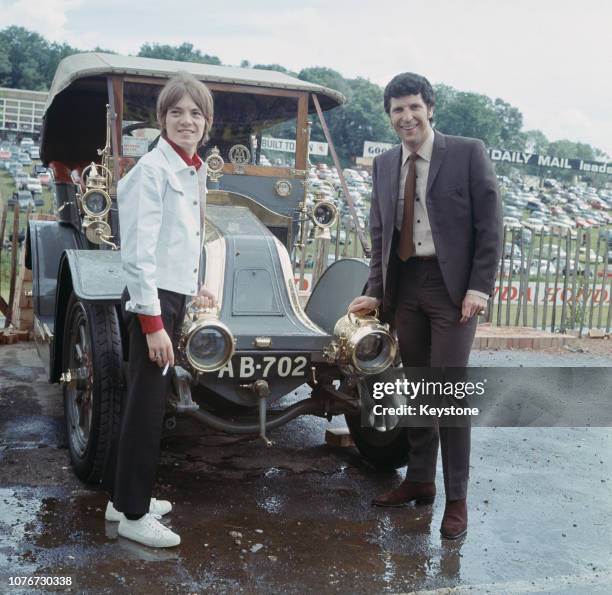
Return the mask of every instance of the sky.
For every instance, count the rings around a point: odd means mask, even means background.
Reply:
[[[385,0],[321,1],[236,0],[230,1],[184,0],[180,2],[108,0],[94,3],[83,0],[0,0],[0,28],[16,24],[40,33],[50,41],[65,42],[86,51],[99,45],[123,54],[136,53],[144,42],[177,45],[188,41],[204,53],[218,56],[225,65],[238,65],[245,59],[252,63],[277,63],[295,71],[311,66],[325,66],[339,71],[345,78],[362,77],[384,86],[395,74],[405,71],[419,72],[433,83],[444,83],[462,91],[472,91],[505,100],[523,112],[524,130],[539,129],[552,141],[562,139],[588,143],[612,155],[612,5],[608,0],[418,0],[403,2]]]

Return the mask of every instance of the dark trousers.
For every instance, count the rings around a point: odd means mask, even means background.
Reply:
[[[148,512],[158,463],[166,399],[171,387],[171,372],[162,377],[162,368],[149,359],[146,335],[142,332],[138,316],[125,310],[125,303],[130,299],[126,288],[122,296],[122,309],[124,321],[128,330],[129,350],[127,393],[123,401],[119,435],[115,437],[109,458],[104,472],[103,483],[116,509],[130,515],[142,515]],[[185,295],[159,289],[158,294],[161,305],[161,314],[165,330],[173,341],[175,358],[177,341],[185,313]]]
[[[466,367],[477,326],[477,318],[473,317],[466,325],[460,325],[461,310],[452,301],[446,289],[437,260],[421,260],[414,258],[402,263],[392,252],[396,274],[395,323],[403,365],[417,367]],[[430,428],[407,428],[410,447],[409,461],[406,479],[417,482],[433,482],[435,478],[438,445],[441,444],[444,479],[447,501],[466,498],[469,472],[470,427],[434,427]]]

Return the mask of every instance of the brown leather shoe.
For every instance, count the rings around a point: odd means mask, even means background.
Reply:
[[[468,519],[467,510],[466,499],[451,501],[447,501],[443,518],[440,530],[442,537],[449,539],[457,539],[467,533],[467,523]]]
[[[436,493],[435,483],[431,482],[417,482],[405,480],[398,487],[383,495],[372,500],[372,505],[384,507],[403,507],[414,501],[416,505],[421,505],[433,503]]]

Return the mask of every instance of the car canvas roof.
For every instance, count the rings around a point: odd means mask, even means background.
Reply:
[[[167,79],[179,71],[186,71],[202,81],[245,85],[307,92],[316,94],[324,111],[345,103],[345,98],[340,92],[275,71],[174,61],[95,52],[75,54],[64,58],[59,64],[52,83],[45,108],[47,110],[56,96],[73,82],[81,78],[107,74],[153,77]]]

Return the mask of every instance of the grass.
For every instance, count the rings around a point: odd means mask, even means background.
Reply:
[[[524,326],[533,327],[537,312],[537,328],[541,330],[544,319],[544,305],[540,304],[536,307],[532,304],[528,304],[526,311],[526,325],[523,318],[525,311],[521,306],[518,326]],[[565,330],[578,330],[580,326],[581,303],[579,301],[576,306],[573,320],[572,316],[572,303],[566,304],[565,317]],[[549,330],[552,324],[553,308],[555,312],[555,331],[560,329],[562,317],[562,305],[547,304],[546,313],[545,329]],[[593,310],[592,328],[597,328],[598,316],[601,309],[601,329],[606,327],[608,313],[610,308],[609,304],[594,305]],[[516,316],[519,306],[511,303],[509,309],[510,315],[509,326],[515,326]],[[501,313],[500,326],[506,326],[508,307],[505,302],[501,306]],[[583,325],[584,329],[589,329],[590,304],[586,303]],[[497,316],[499,305],[495,300],[491,319],[492,325],[497,326]]]

